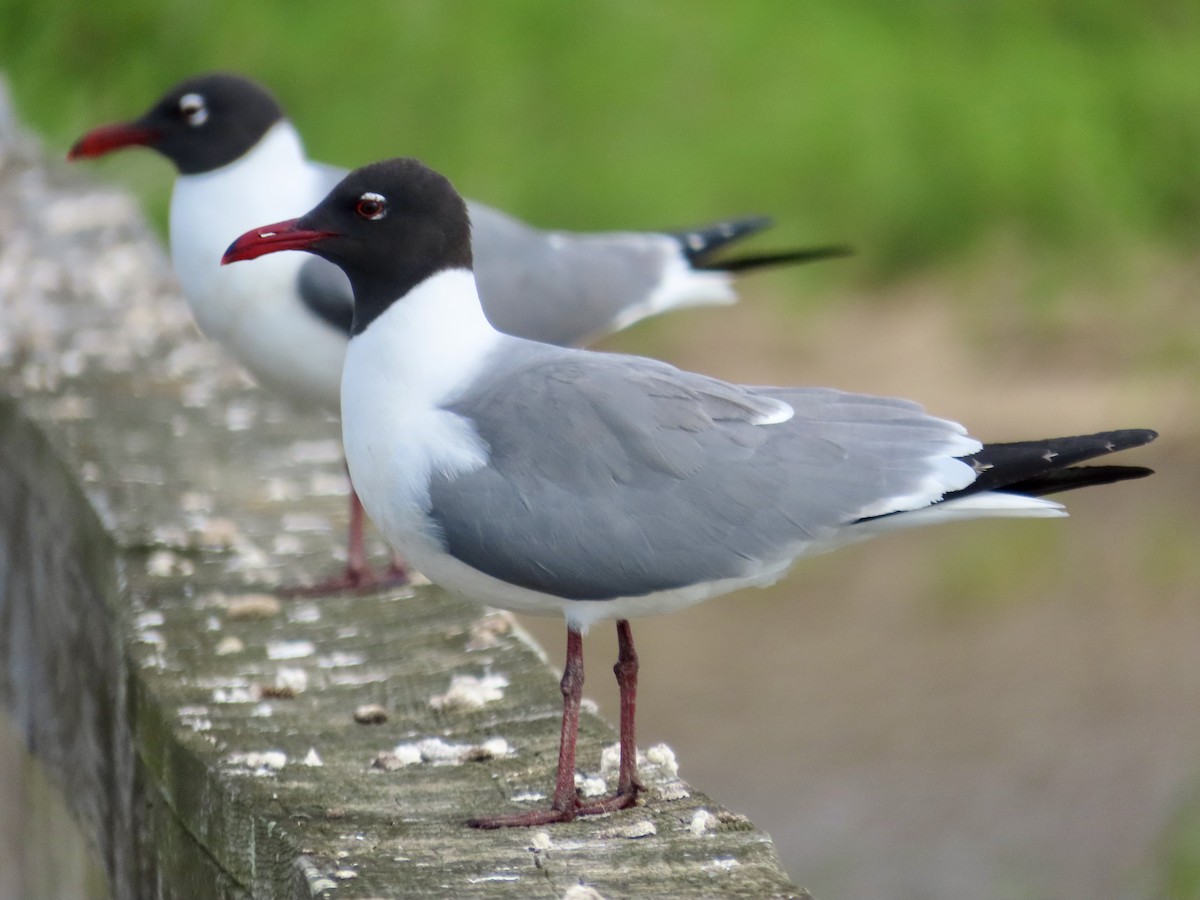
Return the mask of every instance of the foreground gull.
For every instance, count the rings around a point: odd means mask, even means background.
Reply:
[[[225,264],[283,250],[307,250],[341,266],[354,288],[354,320],[342,385],[343,438],[351,475],[368,513],[390,542],[436,583],[486,603],[523,612],[564,615],[568,628],[562,731],[556,785],[550,809],[472,820],[477,827],[538,825],[623,808],[637,799],[635,716],[637,661],[628,619],[675,610],[736,588],[775,582],[795,559],[902,527],[991,516],[1062,516],[1066,510],[1041,494],[1144,476],[1148,469],[1076,463],[1150,442],[1156,433],[1137,429],[983,447],[956,423],[928,416],[913,402],[810,388],[742,387],[642,358],[563,348],[502,335],[487,322],[476,294],[467,208],[446,179],[414,160],[390,160],[354,171],[306,216],[246,232],[224,254]],[[583,678],[582,633],[602,618],[617,620],[621,766],[614,796],[584,805],[574,789],[576,736]]]
[[[170,208],[170,243],[172,262],[197,323],[206,335],[224,345],[258,380],[297,403],[337,413],[342,365],[351,318],[352,295],[343,273],[325,261],[293,253],[234,270],[221,270],[219,260],[230,240],[253,225],[305,210],[320,200],[347,172],[307,160],[298,134],[272,95],[264,87],[239,76],[218,73],[190,78],[171,88],[139,119],[93,129],[72,147],[70,159],[91,158],[131,146],[148,146],[172,160],[178,171]],[[825,247],[727,259],[715,258],[728,244],[765,228],[770,222],[762,216],[731,220],[680,233],[583,233],[540,231],[483,204],[470,203],[480,290],[487,316],[501,331],[564,346],[582,344],[664,310],[734,301],[730,273],[776,264],[806,262],[846,254],[845,247]],[[345,576],[321,585],[322,589],[369,586],[373,581],[362,546],[361,506],[352,491],[350,545]]]

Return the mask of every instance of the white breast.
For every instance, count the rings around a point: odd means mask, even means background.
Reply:
[[[302,215],[323,198],[326,189],[315,169],[306,161],[298,136],[290,124],[282,121],[271,128],[257,146],[239,160],[211,172],[178,177],[170,209],[170,242],[172,262],[197,323],[205,334],[220,343],[259,380],[298,403],[337,411],[340,376],[346,338],[305,308],[296,291],[296,274],[309,255],[299,252],[281,252],[231,266],[220,267],[220,258],[232,240],[251,228]]]
[[[509,339],[493,330],[482,314],[470,271],[458,270],[439,273],[390,307],[349,343],[342,383],[343,442],[352,479],[367,512],[390,543],[423,572],[437,550],[428,518],[430,474],[435,471],[450,474],[469,472],[487,464],[487,449],[469,421],[441,407],[475,377],[495,345]]]

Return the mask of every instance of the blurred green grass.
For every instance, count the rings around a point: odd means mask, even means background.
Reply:
[[[861,250],[858,264],[814,277],[875,283],[977,259],[1001,240],[1059,281],[1116,273],[1139,252],[1191,257],[1200,234],[1200,6],[1179,0],[1047,0],[986,4],[941,0],[828,0],[739,3],[619,0],[471,2],[467,0],[324,4],[262,0],[254,3],[142,0],[87,4],[71,0],[0,0],[0,65],[10,77],[21,114],[61,149],[90,125],[135,115],[178,77],[218,67],[240,71],[270,84],[298,123],[315,157],[349,166],[397,154],[417,156],[449,173],[463,191],[545,225],[581,228],[672,227],[746,211],[769,211],[781,222],[775,242],[848,240]],[[169,181],[166,166],[129,155],[108,164],[108,175],[137,187],[162,223]]]
[[[1192,786],[1185,797],[1181,798],[1174,819],[1164,833],[1157,867],[1148,876],[1155,884],[1157,895],[1175,900],[1200,900],[1200,784]]]

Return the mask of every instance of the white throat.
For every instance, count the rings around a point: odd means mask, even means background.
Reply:
[[[277,220],[301,215],[322,199],[325,193],[316,169],[306,159],[299,135],[289,122],[282,120],[269,128],[258,143],[240,158],[220,168],[208,172],[178,176],[171,200],[170,225],[172,257],[178,268],[181,255],[190,256],[207,234],[213,244],[223,241],[225,246],[245,230]],[[205,260],[214,266],[220,259],[220,252],[215,259]]]
[[[356,387],[346,379],[370,373],[370,379],[377,387],[386,384],[392,392],[404,394],[408,403],[437,407],[468,385],[483,364],[489,352],[506,337],[494,329],[483,313],[472,272],[463,268],[440,271],[409,291],[351,339],[343,381],[343,405],[353,400],[346,395]]]

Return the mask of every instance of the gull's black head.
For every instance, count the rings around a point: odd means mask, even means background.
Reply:
[[[408,291],[440,271],[472,267],[469,220],[466,206],[448,179],[415,160],[398,158],[369,165],[351,172],[320,204],[298,219],[253,229],[235,240],[221,260],[225,264],[283,250],[305,250],[340,266],[350,280],[355,296],[353,334],[357,334]]]
[[[235,161],[256,145],[269,128],[284,117],[282,108],[265,88],[243,77],[221,72],[190,78],[174,86],[138,119],[97,128],[82,137],[71,149],[69,159],[97,157],[128,146],[146,146],[159,152],[171,160],[181,174],[195,174],[214,170]]]

